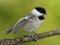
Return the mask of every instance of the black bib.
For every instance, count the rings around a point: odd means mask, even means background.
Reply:
[[[42,20],[46,19],[42,16],[37,17],[40,19],[38,20]]]

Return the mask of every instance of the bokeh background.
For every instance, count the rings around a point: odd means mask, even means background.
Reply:
[[[60,0],[0,0],[0,40],[7,39],[9,39],[19,37],[23,34],[25,34],[25,32],[21,31],[17,32],[19,33],[13,34],[12,33],[12,32],[7,35],[3,33],[4,30],[10,26],[15,24],[17,20],[24,16],[28,13],[33,9],[35,9],[33,8],[39,6],[40,7],[44,7],[47,11],[47,15],[45,17],[47,18],[45,20],[40,27],[36,30],[34,31],[37,33],[41,33],[52,30],[53,29],[59,29],[60,27]],[[52,37],[41,39],[43,40],[39,40],[36,42],[31,42],[19,44],[20,45],[60,45],[60,36],[52,36]]]

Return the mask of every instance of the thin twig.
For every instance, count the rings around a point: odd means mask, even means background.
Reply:
[[[34,41],[30,35],[25,35],[19,38],[13,39],[8,39],[2,40],[0,41],[0,45],[16,45],[27,42]],[[37,38],[38,36],[37,40],[49,37],[56,35],[60,35],[60,30],[53,30],[51,31],[38,34],[38,35]],[[32,36],[37,36],[35,34]]]

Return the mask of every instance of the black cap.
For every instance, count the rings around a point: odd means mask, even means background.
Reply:
[[[42,13],[46,14],[46,10],[42,7],[35,7],[35,9],[41,13]]]

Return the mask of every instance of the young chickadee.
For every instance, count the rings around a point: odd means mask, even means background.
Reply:
[[[44,20],[45,19],[44,14],[46,14],[46,10],[44,8],[40,7],[35,7],[35,9],[34,9],[24,17],[18,20],[15,25],[12,26],[5,30],[4,33],[8,34],[9,32],[13,31],[13,33],[15,33],[20,29],[22,29],[28,32],[32,32],[38,28]]]

